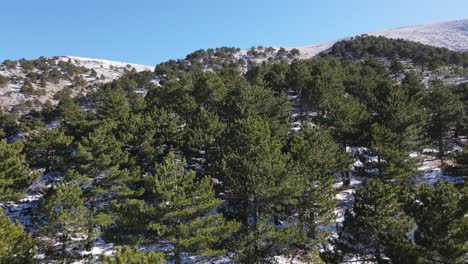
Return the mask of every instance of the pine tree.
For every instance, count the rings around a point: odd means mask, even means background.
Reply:
[[[387,82],[382,82],[376,94],[379,103],[374,107],[375,111],[372,120],[373,123],[367,133],[370,135],[370,154],[377,157],[377,161],[366,161],[366,165],[372,168],[377,168],[379,177],[397,178],[400,180],[406,180],[411,177],[416,165],[416,160],[409,157],[410,152],[418,149],[422,130],[424,122],[424,116],[425,112],[421,109],[421,101],[416,98],[411,97],[411,87],[407,85],[403,86],[395,86]]]
[[[18,223],[13,223],[8,216],[3,215],[3,210],[0,210],[0,264],[20,264],[35,263],[34,259],[35,251],[35,244],[30,234],[24,234],[23,227]]]
[[[374,261],[378,263],[387,263],[386,257],[390,258],[394,263],[416,263],[414,254],[409,241],[409,233],[415,224],[404,214],[395,186],[385,183],[380,180],[374,179],[367,183],[365,186],[358,189],[355,194],[355,203],[352,212],[348,210],[345,214],[343,225],[339,230],[339,238],[336,240],[338,248],[346,258],[349,254],[359,256],[368,261]]]
[[[201,150],[203,148],[209,148],[213,143],[220,135],[226,126],[221,122],[219,117],[214,113],[210,112],[203,108],[201,108],[194,112],[190,120],[188,120],[187,125],[184,129],[184,146],[191,148],[187,151],[197,150]]]
[[[128,166],[140,166],[144,168],[147,168],[152,165],[152,161],[162,152],[162,142],[157,142],[160,138],[156,136],[157,130],[156,125],[150,114],[130,114],[128,118],[120,121],[119,128],[116,132],[116,137],[120,143],[122,141],[122,147],[124,151],[129,153]]]
[[[291,170],[297,174],[294,180],[289,183],[291,188],[290,192],[295,193],[292,202],[295,212],[291,214],[296,221],[295,225],[298,233],[298,238],[297,244],[301,245],[302,249],[313,248],[318,249],[316,245],[323,244],[328,233],[318,227],[331,225],[336,217],[335,210],[337,203],[333,186],[333,173],[347,169],[351,162],[351,158],[334,143],[330,135],[317,129],[305,125],[298,134],[293,135],[289,144],[288,150],[292,157]]]
[[[22,197],[31,183],[37,175],[31,172],[27,164],[25,164],[25,155],[21,154],[23,146],[19,141],[9,145],[6,140],[0,140],[0,201],[7,201],[16,200]]]
[[[70,96],[66,96],[62,98],[58,104],[57,109],[58,115],[62,118],[63,126],[67,130],[67,134],[71,135],[77,140],[84,136],[92,130],[91,123],[87,121],[88,116],[88,112],[82,111],[79,105],[73,101],[73,100]]]
[[[202,106],[209,110],[214,110],[219,104],[227,94],[227,90],[224,84],[222,79],[213,72],[203,72],[198,74],[194,83],[193,95],[198,105]]]
[[[468,210],[467,196],[468,190],[467,186],[460,192],[449,182],[444,183],[439,180],[435,184],[434,188],[426,184],[421,185],[417,190],[413,201],[409,211],[414,218],[417,225],[417,229],[414,233],[414,241],[419,246],[418,249],[422,258],[432,262],[447,263],[464,263],[466,254],[468,251],[466,245],[466,235],[468,231],[468,219],[465,217]]]
[[[77,147],[77,158],[81,164],[81,170],[89,174],[91,178],[101,177],[109,174],[118,169],[120,164],[126,163],[128,160],[128,153],[122,151],[122,143],[116,139],[114,131],[118,125],[113,121],[104,121],[91,133],[80,142]]]
[[[104,264],[160,264],[165,263],[164,260],[163,254],[159,252],[149,251],[151,252],[140,252],[137,248],[123,247],[119,247],[116,251],[114,256],[103,256],[103,260]]]
[[[104,90],[96,97],[102,101],[99,105],[98,109],[99,119],[110,119],[114,121],[122,120],[127,119],[129,115],[131,110],[129,102],[123,90],[116,90],[108,91]]]
[[[362,128],[369,119],[369,114],[366,110],[364,105],[363,105],[355,98],[351,96],[338,96],[340,97],[331,98],[329,102],[331,107],[327,111],[327,115],[321,120],[325,125],[329,126],[332,134],[341,145],[344,150],[348,146],[357,144],[362,137]]]
[[[218,248],[221,241],[229,237],[239,227],[236,222],[229,222],[225,221],[223,215],[217,212],[223,201],[215,197],[211,178],[206,176],[200,180],[196,180],[194,171],[185,171],[182,161],[171,152],[165,159],[163,164],[159,165],[154,176],[148,179],[148,188],[152,189],[158,203],[158,207],[161,216],[150,224],[149,228],[158,232],[160,237],[170,239],[174,246],[174,259],[175,263],[182,263],[181,255],[183,252],[199,254],[203,256],[209,256],[222,254],[225,252]]]
[[[285,79],[289,89],[297,93],[298,93],[300,101],[300,109],[299,109],[301,121],[302,122],[303,109],[304,97],[304,93],[306,90],[306,88],[309,83],[311,79],[310,69],[309,62],[305,60],[294,60],[291,64],[288,71],[285,76]]]
[[[24,160],[25,156],[21,154],[22,146],[18,141],[12,144],[7,144],[6,140],[0,140],[0,202],[16,200],[20,199],[24,194],[27,189],[34,178],[35,174],[31,173]],[[35,243],[29,234],[25,234],[20,223],[13,223],[8,216],[4,215],[2,207],[0,209],[0,263],[4,264],[9,263],[17,264],[26,263],[34,263],[35,247]]]
[[[274,63],[269,70],[265,73],[264,78],[266,86],[267,87],[272,90],[276,92],[276,93],[287,92],[286,76],[287,70],[288,72],[289,67],[288,63],[286,61],[278,63]]]
[[[400,60],[397,56],[393,56],[390,62],[390,68],[389,66],[390,73],[394,75],[395,77],[396,78],[398,74],[399,74],[403,71],[404,67]]]
[[[255,116],[267,119],[271,130],[276,135],[285,135],[289,129],[289,123],[291,115],[291,104],[284,94],[277,95],[272,91],[260,86],[253,86],[241,84],[233,88],[226,97],[224,101],[223,109],[221,109],[219,115],[221,120],[228,122],[232,122],[238,119],[243,119]]]
[[[63,129],[49,129],[45,128],[29,134],[26,144],[25,151],[32,166],[37,167],[45,166],[45,172],[49,172],[51,170],[57,170],[65,167],[66,160],[69,155],[69,147],[73,139],[71,136],[66,136]]]
[[[46,237],[43,241],[44,250],[49,260],[56,260],[65,263],[70,263],[74,260],[81,258],[80,252],[84,247],[87,240],[87,230],[89,218],[89,212],[85,205],[85,200],[80,186],[76,183],[67,183],[63,182],[58,184],[46,194],[40,206],[42,214],[41,221],[43,226],[39,232]]]
[[[342,68],[338,61],[331,59],[320,59],[312,62],[311,69],[311,76],[310,81],[303,93],[304,95],[304,101],[320,113],[320,116],[324,116],[328,109],[332,108],[332,99],[344,96],[343,73]]]
[[[459,99],[449,87],[443,85],[442,81],[436,80],[431,83],[431,89],[426,101],[426,106],[428,115],[428,119],[426,130],[427,136],[429,140],[437,145],[438,149],[438,156],[441,161],[444,162],[445,155],[447,148],[447,142],[444,140],[448,135],[452,127],[455,126],[460,117],[462,117],[463,110],[463,106]]]
[[[280,205],[281,201],[288,200],[288,194],[285,190],[287,179],[286,157],[281,151],[281,144],[278,139],[273,137],[267,120],[252,117],[236,120],[227,127],[220,140],[220,145],[209,159],[213,176],[222,182],[222,192],[228,202],[228,206],[234,210],[235,217],[243,223],[242,249],[237,252],[242,261],[247,261],[254,263],[270,257],[275,250],[284,247],[279,241],[282,231],[275,229],[274,224],[270,220],[275,214],[275,206]]]

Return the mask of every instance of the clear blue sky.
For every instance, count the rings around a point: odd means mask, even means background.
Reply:
[[[468,0],[391,0],[387,1],[373,0],[287,0],[184,0],[127,0],[6,0],[0,3],[0,60],[25,58],[30,59],[41,56],[70,55],[99,58],[153,65],[172,58],[183,58],[187,54],[197,49],[227,46],[246,48],[256,45],[273,46],[297,46],[333,40],[342,37],[375,30],[457,19],[468,18]]]

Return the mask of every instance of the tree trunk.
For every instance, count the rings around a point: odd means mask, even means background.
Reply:
[[[350,184],[350,180],[349,171],[345,171],[341,173],[342,177],[342,187],[343,189],[349,186]],[[346,139],[343,139],[342,146],[342,147],[345,153],[346,151],[346,146],[347,148]]]
[[[244,198],[242,202],[242,219],[243,225],[244,227],[248,227],[249,224],[248,217],[249,216],[248,211],[249,204],[248,200],[248,196]]]
[[[438,149],[439,151],[438,156],[441,161],[442,165],[444,165],[444,149],[443,140],[441,136],[439,139],[438,145]]]
[[[67,263],[67,259],[68,255],[67,257],[66,244],[67,236],[64,234],[62,234],[62,242],[61,240],[62,244],[61,249],[62,252],[63,264],[66,264]]]
[[[181,254],[179,250],[180,249],[176,249],[174,255],[175,258],[174,263],[177,264],[182,264],[182,259]]]
[[[47,147],[45,158],[45,171],[47,174],[50,170],[50,151]]]
[[[303,123],[303,97],[301,92],[300,94],[300,107],[299,105],[300,110],[299,108],[300,113],[299,114],[301,126]]]
[[[254,252],[254,258],[255,262],[253,263],[258,263],[259,258],[260,254],[259,243],[259,239],[258,220],[259,210],[258,203],[256,198],[255,197],[253,202],[254,204],[254,225],[255,233]]]
[[[381,156],[379,155],[377,155],[378,163],[378,175],[381,180],[382,178],[382,171],[381,160]]]

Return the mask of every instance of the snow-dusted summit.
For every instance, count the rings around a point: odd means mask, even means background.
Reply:
[[[444,47],[456,51],[468,51],[468,19],[464,19],[458,20],[429,24],[413,26],[363,33],[368,35],[381,36],[394,39],[403,39],[417,42],[428,45],[439,47]],[[324,43],[297,47],[284,47],[288,51],[294,48],[298,49],[300,52],[300,58],[305,59],[312,58],[322,52],[326,52],[337,42],[345,39],[349,39],[350,37]]]
[[[389,38],[397,39],[399,38],[419,42],[423,44],[439,47],[443,47],[457,51],[468,51],[468,19],[461,20],[458,20],[438,23],[398,28],[367,33],[368,35],[381,36]]]
[[[92,58],[88,58],[73,56],[59,56],[58,59],[60,61],[67,61],[71,60],[75,65],[82,66],[89,69],[94,69],[97,73],[99,77],[102,74],[108,79],[112,80],[120,77],[124,74],[123,69],[131,70],[133,67],[137,72],[146,71],[154,71],[154,66],[143,65],[139,64],[123,62]]]

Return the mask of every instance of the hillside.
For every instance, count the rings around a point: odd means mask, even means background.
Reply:
[[[84,58],[72,56],[59,56],[48,58],[42,57],[35,60],[25,60],[13,61],[7,60],[0,64],[0,75],[5,77],[9,80],[4,85],[0,85],[0,108],[11,110],[14,106],[21,105],[20,112],[26,111],[30,108],[39,107],[46,102],[56,103],[56,93],[70,87],[69,92],[74,95],[81,93],[85,94],[98,84],[108,82],[116,79],[131,71],[153,71],[154,67],[132,63],[118,62],[100,59]]]
[[[364,35],[381,36],[393,39],[401,39],[418,42],[422,44],[438,47],[447,48],[454,51],[468,51],[468,19],[463,19],[461,20],[457,20],[431,24],[405,27],[385,30],[381,30],[373,32],[361,33]],[[349,39],[352,37],[350,36],[340,39],[323,43],[292,47],[283,47],[288,51],[294,49],[298,49],[300,52],[299,58],[304,59],[312,58],[323,52],[329,51],[334,44],[339,41]],[[240,53],[246,53],[245,49]]]
[[[154,67],[104,60],[65,56],[3,62],[0,67],[0,101],[6,109],[0,109],[0,262],[23,263],[96,263],[105,264],[128,263],[280,263],[430,263],[463,263],[466,255],[468,143],[468,53],[427,45],[413,41],[366,35],[300,48],[256,47],[246,50],[230,47],[195,51],[184,58],[160,63]]]
[[[71,56],[60,56],[47,58],[42,57],[35,60],[4,61],[0,66],[0,75],[8,79],[6,83],[0,86],[0,107],[10,111],[27,112],[33,108],[38,108],[48,101],[54,105],[57,101],[56,93],[68,87],[66,92],[74,95],[85,94],[94,89],[96,85],[114,80],[131,71],[153,71],[155,67],[145,65],[90,58],[86,58]],[[351,36],[342,39],[318,44],[296,47],[264,47],[260,46],[242,50],[238,48],[231,48],[225,47],[213,49],[195,51],[182,60],[172,60],[159,64],[155,73],[161,77],[170,72],[177,70],[191,69],[198,68],[204,70],[216,70],[227,65],[234,65],[239,68],[245,73],[251,66],[267,61],[291,61],[295,59],[312,59],[324,52],[330,52],[336,44],[345,40],[352,40]],[[362,35],[382,36],[393,39],[401,39],[418,42],[427,45],[446,48],[450,50],[463,52],[468,50],[468,19],[464,19],[439,23],[399,28],[366,33]],[[456,78],[454,82],[460,82]]]

